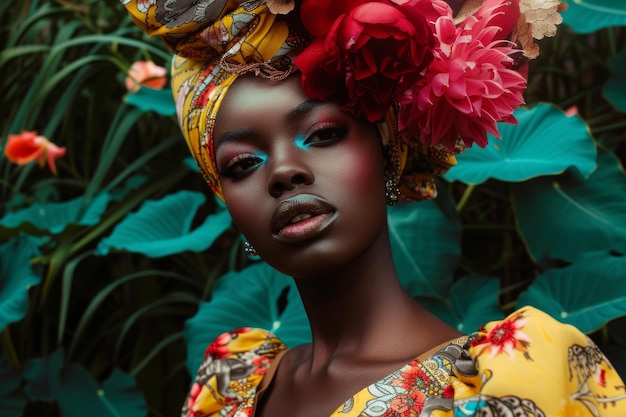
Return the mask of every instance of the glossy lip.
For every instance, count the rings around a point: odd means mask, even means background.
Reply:
[[[281,241],[288,242],[295,242],[308,239],[318,234],[334,221],[336,217],[337,211],[335,207],[325,200],[319,197],[308,194],[300,194],[293,197],[283,200],[275,210],[272,219],[272,233],[274,237]],[[299,221],[293,222],[297,217],[303,215],[308,217]]]

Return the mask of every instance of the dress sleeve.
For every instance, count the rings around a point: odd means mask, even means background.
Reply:
[[[257,389],[263,378],[277,354],[286,349],[285,345],[275,336],[269,332],[261,329],[242,328],[220,335],[210,344],[205,353],[203,361],[199,368],[187,399],[182,410],[182,417],[206,417],[224,415],[225,410],[231,411],[236,409],[242,413],[237,415],[253,415],[245,412],[254,409],[254,402]]]
[[[466,348],[475,365],[474,372],[462,373],[456,370],[452,380],[455,392],[454,399],[454,416],[579,417],[626,417],[626,388],[615,369],[595,344],[585,335],[572,326],[560,323],[541,311],[531,307],[524,307],[501,321],[491,322],[470,337]]]

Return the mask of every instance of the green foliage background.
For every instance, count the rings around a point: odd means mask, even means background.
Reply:
[[[148,39],[132,25],[119,2],[110,0],[29,0],[0,3],[0,79],[1,87],[0,150],[9,134],[33,129],[69,151],[58,163],[58,176],[33,164],[19,167],[0,157],[0,412],[4,416],[176,416],[206,344],[219,333],[244,324],[271,328],[291,346],[305,342],[309,337],[303,309],[290,279],[244,257],[239,236],[223,207],[217,204],[190,163],[179,132],[168,92],[144,89],[133,95],[124,91],[124,75],[133,61],[148,59],[168,68],[170,54],[157,39]],[[485,150],[473,149],[459,157],[459,164],[441,182],[438,200],[414,205],[399,205],[388,212],[396,265],[407,290],[451,325],[469,333],[485,320],[496,319],[525,304],[532,304],[592,335],[626,377],[626,178],[622,167],[626,154],[626,10],[621,0],[571,1],[558,37],[541,41],[542,55],[531,66],[526,108],[516,112],[519,126],[501,126],[504,141],[495,140]],[[563,112],[575,106],[579,115],[568,116]]]

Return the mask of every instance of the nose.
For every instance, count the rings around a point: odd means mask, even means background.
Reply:
[[[272,165],[272,169],[268,184],[268,190],[271,196],[276,198],[281,196],[284,192],[292,190],[299,186],[306,185],[311,185],[314,181],[314,174],[304,159],[301,151],[294,147],[292,149],[286,150],[275,156]]]

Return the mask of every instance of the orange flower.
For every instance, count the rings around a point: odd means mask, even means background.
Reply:
[[[66,151],[66,147],[59,147],[43,136],[37,135],[37,131],[22,131],[22,134],[10,134],[4,150],[4,155],[11,161],[18,164],[23,165],[27,164],[36,159],[42,167],[46,164],[46,159],[51,171],[56,175],[56,171],[55,159],[64,156]]]
[[[142,86],[157,89],[162,89],[165,85],[167,81],[165,77],[167,70],[163,67],[159,66],[150,61],[138,61],[133,63],[128,72],[125,81],[125,85],[127,90],[132,93],[136,93]]]

